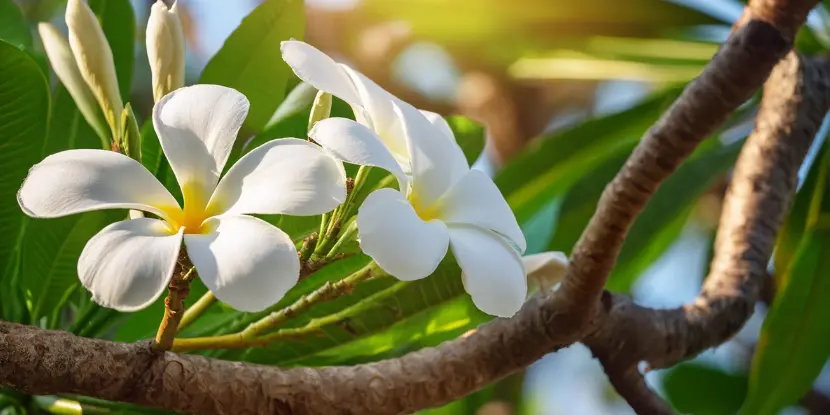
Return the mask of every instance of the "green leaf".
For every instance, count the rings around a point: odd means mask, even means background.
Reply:
[[[749,393],[740,413],[746,414],[771,415],[794,403],[808,391],[827,360],[830,347],[830,309],[826,306],[830,298],[830,259],[826,254],[830,248],[830,195],[827,191],[829,184],[827,173],[830,163],[830,153],[825,152],[820,160],[819,174],[807,218],[805,231],[795,253],[783,275],[778,281],[776,297],[766,317],[756,349],[750,374]]]
[[[307,312],[286,324],[283,328],[300,327],[318,318],[336,314],[335,322],[314,333],[285,340],[262,347],[238,351],[221,352],[212,356],[228,359],[280,365],[280,366],[349,364],[397,355],[442,341],[467,331],[491,318],[476,309],[463,288],[460,277],[460,270],[450,255],[429,278],[409,283],[400,282],[391,277],[378,278],[360,284],[348,295],[317,305]],[[303,281],[277,308],[289,304],[314,287],[320,286],[324,281],[338,280],[368,262],[368,258],[362,255],[338,264]],[[252,319],[248,318],[231,326],[232,331],[245,327]]]
[[[218,84],[234,88],[246,95],[251,105],[245,124],[250,133],[257,133],[263,128],[284,98],[288,79],[293,76],[288,66],[281,58],[280,41],[303,38],[305,27],[305,18],[302,0],[266,0],[250,13],[230,36],[214,57],[208,62],[201,76],[200,83]]]
[[[79,285],[76,268],[78,258],[87,241],[107,224],[124,217],[125,212],[93,212],[56,219],[38,219],[30,221],[23,239],[21,262],[21,285],[31,300],[29,311],[31,324],[39,324],[45,317],[48,326],[55,329],[57,322],[56,315],[69,296]],[[100,148],[100,142],[96,134],[83,118],[66,89],[59,85],[54,96],[54,103],[49,122],[49,131],[44,156],[72,148]]]
[[[775,300],[765,320],[752,364],[748,396],[741,410],[741,414],[764,415],[773,415],[800,399],[810,388],[827,360],[830,347],[830,308],[826,307],[830,299],[830,260],[826,254],[830,249],[830,229],[807,231],[787,272],[786,283],[778,289]]]
[[[311,107],[315,93],[310,93],[311,99],[307,99],[309,95],[302,92],[294,92],[298,89],[307,89],[301,82],[289,95],[289,96],[277,110],[267,128],[258,134],[240,150],[233,153],[230,160],[237,160],[240,156],[271,140],[279,138],[307,138],[307,126]],[[341,100],[333,97],[331,117],[338,117],[354,119],[353,112],[348,104]]]
[[[471,165],[480,157],[485,145],[485,129],[481,124],[462,116],[450,116],[445,118],[449,125],[457,141],[461,147],[466,157],[469,164]]]
[[[153,126],[152,121],[148,120],[144,124],[141,129],[141,162],[152,174],[157,175],[161,169],[164,156],[160,143]]]
[[[32,36],[29,27],[22,14],[18,6],[11,0],[0,0],[0,40],[4,41],[20,49],[31,49],[32,45]]]
[[[705,144],[660,187],[631,227],[609,282],[609,290],[627,292],[638,276],[666,251],[680,234],[697,199],[732,166],[740,150],[742,141],[732,143],[724,148],[713,138]],[[567,193],[558,212],[554,233],[546,250],[569,252],[578,239],[593,213],[603,190],[620,169],[634,146],[620,150],[592,171],[583,176]]]
[[[538,140],[529,146],[525,152],[512,160],[496,175],[495,180],[516,215],[519,222],[524,223],[552,199],[563,194],[581,177],[595,168],[607,158],[614,155],[616,151],[633,146],[664,110],[680,94],[680,89],[672,88],[660,92],[644,102],[626,111],[587,121],[569,129]]]
[[[700,415],[723,415],[734,414],[739,409],[746,394],[747,386],[747,376],[727,373],[721,370],[696,363],[683,363],[669,370],[663,379],[663,388],[669,401],[676,410],[682,413]]]
[[[0,291],[3,319],[12,320],[12,310],[23,301],[17,291],[15,274],[19,257],[19,247],[25,222],[25,218],[17,202],[17,192],[32,165],[40,161],[44,145],[50,103],[48,85],[36,62],[25,52],[8,43],[0,41],[0,106],[0,167],[0,215],[0,253],[0,282],[4,288]]]
[[[599,198],[604,188],[614,177],[623,165],[635,146],[632,144],[618,150],[604,161],[580,178],[564,196],[554,221],[552,225],[555,229],[546,248],[538,251],[560,251],[569,253],[587,225],[597,206]]]
[[[169,163],[165,157],[151,120],[147,120],[141,128],[141,140],[142,156],[141,163],[167,188],[180,204],[183,203],[183,199],[180,187]],[[228,162],[227,169],[232,162]]]
[[[64,304],[68,298],[80,285],[77,273],[77,261],[88,240],[110,223],[126,217],[125,211],[98,211],[62,218],[32,220],[28,226],[23,245],[21,284],[31,298],[30,316],[32,324],[40,324],[42,318],[47,318],[49,328],[56,328],[57,322],[56,313]]]
[[[136,34],[136,26],[134,10],[129,0],[89,0],[88,4],[98,18],[112,51],[121,96],[123,100],[129,101],[135,58],[134,46]]]

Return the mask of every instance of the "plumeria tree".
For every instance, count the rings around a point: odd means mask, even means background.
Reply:
[[[484,388],[558,349],[579,341],[589,347],[617,391],[638,414],[673,413],[673,408],[646,385],[640,363],[664,369],[727,341],[745,324],[759,299],[772,305],[755,355],[742,412],[772,414],[806,395],[826,358],[827,319],[817,308],[824,297],[825,189],[830,157],[823,147],[793,202],[799,170],[830,105],[827,62],[791,50],[814,1],[760,0],[750,3],[717,54],[684,89],[668,88],[630,111],[654,126],[631,129],[614,114],[556,134],[529,151],[493,178],[470,166],[484,148],[484,128],[468,119],[415,108],[349,65],[304,42],[303,3],[298,0],[265,0],[243,21],[193,85],[185,85],[185,40],[177,1],[153,3],[145,34],[154,106],[144,121],[128,101],[133,55],[121,48],[136,22],[127,0],[68,0],[65,17],[67,36],[49,22],[36,27],[43,49],[36,48],[13,3],[0,1],[0,9],[15,23],[0,32],[0,191],[0,227],[6,235],[0,243],[0,410],[10,413],[166,410],[205,414],[304,413],[407,413],[439,406]],[[688,217],[693,202],[734,165],[713,248],[711,272],[696,302],[674,309],[652,309],[633,303],[624,293],[641,267],[633,256],[653,260]],[[747,123],[760,99],[753,132],[732,140],[703,140]],[[572,206],[574,200],[597,206],[590,219]],[[561,204],[556,233],[543,220]],[[556,245],[572,238],[573,248]]]

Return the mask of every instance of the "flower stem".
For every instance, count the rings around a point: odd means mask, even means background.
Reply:
[[[288,320],[292,317],[305,311],[315,304],[338,297],[350,291],[359,283],[372,277],[373,271],[377,266],[372,262],[356,272],[341,280],[333,283],[327,282],[319,288],[306,296],[303,296],[290,306],[279,311],[272,313],[247,327],[242,333],[243,338],[252,338],[267,330],[274,328]]]
[[[185,328],[194,322],[216,302],[216,299],[212,292],[208,291],[190,307],[187,308],[182,317],[178,327],[178,332],[181,332]]]
[[[353,240],[355,236],[357,229],[356,221],[351,221],[349,224],[339,237],[338,239],[326,255],[324,259],[328,259],[333,258],[337,255],[342,248],[344,244],[349,242]]]
[[[174,338],[178,330],[178,327],[184,313],[184,300],[189,296],[191,275],[195,276],[195,271],[192,264],[187,256],[186,250],[182,249],[173,276],[168,286],[168,294],[165,300],[165,311],[152,347],[157,350],[171,350]]]
[[[265,336],[259,336],[262,332],[272,329],[307,310],[318,303],[339,297],[351,291],[356,285],[382,272],[373,262],[338,282],[327,282],[322,286],[308,295],[303,296],[292,304],[253,323],[241,332],[225,335],[207,337],[176,339],[173,345],[172,351],[181,352],[197,350],[249,347],[268,343],[289,337],[293,337],[312,332],[334,322],[342,320],[342,316],[338,317],[326,317],[314,320],[302,328],[296,329],[284,329]],[[340,312],[331,316],[339,316]]]

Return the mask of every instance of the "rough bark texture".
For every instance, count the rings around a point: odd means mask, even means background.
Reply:
[[[662,181],[675,170],[700,142],[716,130],[739,105],[746,101],[765,80],[774,66],[789,50],[790,44],[776,28],[765,22],[751,20],[738,29],[714,57],[697,79],[688,86],[677,100],[647,133],[629,158],[622,170],[604,190],[595,213],[572,252],[570,266],[557,298],[565,304],[566,324],[559,328],[569,332],[575,332],[582,329],[595,313],[597,302],[615,262],[629,228]]]
[[[758,125],[742,152],[722,217],[712,273],[697,303],[675,310],[655,310],[638,306],[625,297],[601,291],[631,223],[659,185],[728,115],[763,83],[778,60],[790,49],[792,35],[813,2],[762,0],[752,4],[750,15],[764,20],[750,20],[740,27],[667,113],[654,126],[603,195],[597,212],[574,250],[569,271],[562,288],[553,297],[533,297],[512,320],[497,319],[465,337],[395,359],[348,367],[282,369],[151,350],[149,343],[124,344],[76,337],[69,334],[0,322],[0,385],[35,394],[73,393],[193,413],[210,414],[399,414],[444,404],[503,377],[564,346],[583,340],[606,366],[612,383],[639,413],[671,413],[670,409],[650,393],[635,366],[641,359],[661,368],[728,339],[747,319],[760,289],[759,275],[767,261],[779,222],[788,204],[797,168],[827,106],[826,76],[814,67],[802,67],[793,53],[778,68],[768,84]]]
[[[754,307],[769,279],[766,267],[774,246],[778,229],[795,191],[798,170],[830,105],[830,68],[827,61],[806,59],[792,52],[778,64],[764,87],[764,94],[755,129],[742,150],[725,200],[715,245],[715,256],[701,294],[694,303],[672,310],[654,310],[638,306],[624,296],[605,293],[597,331],[583,340],[599,358],[627,368],[635,367],[642,360],[657,368],[667,367],[724,342],[736,334],[753,313]]]

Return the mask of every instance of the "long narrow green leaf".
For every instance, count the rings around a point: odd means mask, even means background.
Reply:
[[[634,108],[615,114],[587,121],[567,130],[541,139],[530,145],[524,153],[510,161],[496,177],[495,181],[513,209],[520,223],[524,222],[552,199],[563,194],[581,177],[599,165],[618,150],[628,148],[634,145],[668,105],[679,95],[680,90],[673,88],[662,91]]]
[[[48,85],[36,62],[26,53],[8,43],[0,41],[0,151],[0,198],[0,250],[0,283],[3,288],[0,292],[0,300],[4,319],[10,320],[22,318],[13,311],[21,304],[22,299],[15,284],[20,242],[26,219],[17,203],[17,192],[27,174],[30,167],[39,161],[43,150],[50,104]]]
[[[749,394],[741,410],[742,414],[772,415],[794,403],[808,391],[824,365],[830,353],[830,310],[827,306],[830,300],[830,259],[827,255],[830,245],[830,199],[828,173],[830,166],[830,153],[825,153],[821,161],[805,230],[797,249],[777,287],[776,297],[765,320],[754,358],[750,375]]]
[[[89,0],[89,6],[96,14],[112,50],[119,86],[119,90],[123,100],[129,101],[134,65],[135,54],[134,49],[136,30],[135,13],[129,0]]]
[[[724,147],[713,139],[704,145],[661,186],[632,226],[609,282],[609,289],[617,291],[627,291],[643,271],[666,251],[674,240],[679,236],[695,202],[708,187],[725,174],[733,164],[741,147],[742,141],[732,143]],[[617,150],[597,167],[580,178],[567,193],[557,214],[555,229],[546,250],[569,252],[578,239],[593,213],[603,190],[623,165],[633,147],[633,143],[628,147]]]
[[[305,18],[302,0],[266,0],[250,13],[230,36],[216,55],[208,62],[201,76],[200,83],[219,84],[234,88],[246,95],[251,105],[245,124],[250,133],[257,133],[263,128],[284,98],[288,79],[292,76],[289,67],[281,58],[280,41],[303,38],[305,27]]]

